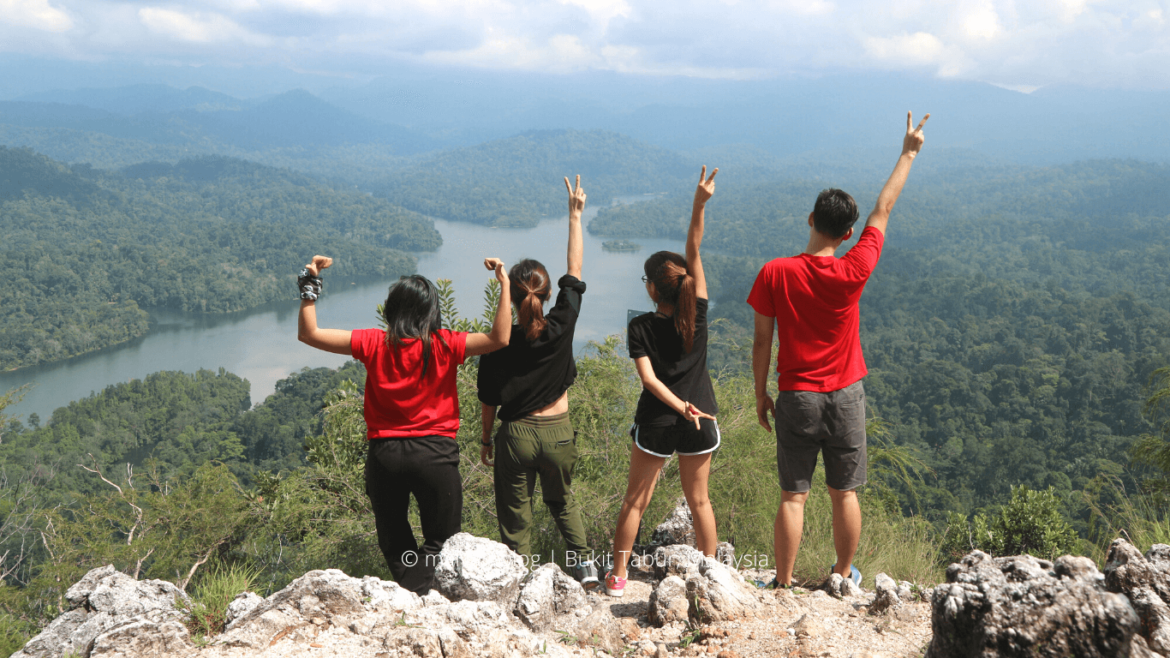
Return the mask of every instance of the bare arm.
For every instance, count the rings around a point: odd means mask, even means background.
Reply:
[[[482,430],[481,453],[481,463],[486,466],[490,467],[494,465],[494,461],[492,439],[492,433],[496,416],[497,407],[481,403],[481,418]]]
[[[351,330],[326,329],[318,327],[315,306],[315,301],[302,299],[298,320],[298,340],[310,346],[327,352],[345,355],[352,355],[351,340]],[[319,276],[321,272],[332,264],[332,258],[318,255],[313,257],[312,262],[305,266],[311,275]]]
[[[700,248],[704,232],[705,212],[705,205],[714,193],[714,178],[719,169],[714,169],[709,177],[706,176],[706,166],[704,165],[701,172],[700,181],[696,189],[693,205],[691,222],[689,226],[685,250],[687,268],[695,280],[697,298],[707,299],[708,295],[704,271],[701,260]]]
[[[569,231],[567,261],[567,273],[577,279],[581,279],[583,260],[583,240],[581,218],[587,196],[580,185],[580,175],[576,175],[576,190],[570,187],[568,177],[564,179],[569,192]]]
[[[512,325],[510,290],[510,283],[502,261],[495,258],[487,258],[484,262],[486,269],[495,271],[496,279],[501,283],[501,293],[497,309],[490,333],[468,333],[465,352],[466,356],[474,356],[492,352],[509,345]]]
[[[913,161],[919,152],[924,142],[923,126],[931,114],[927,113],[915,129],[912,125],[912,115],[908,111],[907,120],[907,128],[902,151],[894,170],[881,191],[874,209],[869,216],[866,223],[866,227],[873,227],[885,234],[889,218],[893,208],[901,193],[910,171]]]
[[[771,362],[771,355],[775,318],[770,317],[756,312],[755,316],[752,355],[752,361],[758,421],[761,426],[771,432],[771,427],[767,417],[769,412],[775,417],[774,403],[767,390],[767,386]]]
[[[635,359],[635,366],[644,388],[686,419],[695,423],[696,429],[700,427],[700,418],[714,419],[714,416],[704,413],[688,401],[684,401],[679,398],[664,384],[659,380],[654,372],[649,357],[642,356]]]

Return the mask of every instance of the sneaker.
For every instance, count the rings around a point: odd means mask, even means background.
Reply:
[[[754,582],[757,588],[770,590],[783,589],[791,589],[792,585],[789,584],[785,585],[781,585],[775,577],[771,581],[766,583],[762,580],[755,580]]]
[[[595,562],[591,561],[579,562],[573,567],[573,573],[574,577],[583,587],[587,591],[591,591],[599,587],[601,583],[598,577],[598,570]]]
[[[862,575],[855,565],[850,565],[851,571],[851,575],[850,577],[854,584],[860,587],[862,579]],[[830,576],[833,572],[837,564],[833,564],[830,569]]]
[[[605,590],[607,594],[612,597],[622,597],[624,593],[624,589],[626,585],[627,579],[618,577],[612,574],[612,572],[607,572],[605,579]]]

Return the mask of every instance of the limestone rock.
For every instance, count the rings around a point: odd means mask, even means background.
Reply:
[[[676,503],[675,507],[667,519],[657,526],[651,537],[651,545],[662,546],[668,546],[677,544],[695,546],[695,536],[691,512],[685,500],[681,497]]]
[[[682,622],[687,620],[689,606],[687,596],[687,586],[686,581],[676,575],[669,575],[662,580],[653,591],[649,599],[648,619],[654,625],[661,627],[672,622]]]
[[[194,649],[187,628],[181,623],[174,619],[158,622],[143,619],[119,626],[96,637],[89,658],[155,658],[161,656],[178,657]]]
[[[443,595],[452,600],[494,601],[510,609],[518,594],[520,582],[527,574],[523,559],[501,543],[463,533],[459,533],[447,540],[441,552],[435,575],[439,588]]]
[[[620,626],[617,620],[611,613],[607,606],[597,606],[594,611],[579,622],[574,629],[573,633],[582,647],[592,647],[615,656],[623,655],[626,645],[623,640]]]
[[[700,551],[692,546],[681,544],[658,547],[653,554],[654,577],[659,581],[671,575],[678,576],[684,579],[690,574],[697,572],[698,564],[705,558]]]
[[[932,600],[932,640],[926,658],[976,657],[989,658],[1080,656],[1086,658],[1129,655],[1139,620],[1128,600],[1123,596],[1105,591],[1094,573],[1085,569],[1083,563],[1062,562],[1061,574],[1057,574],[1054,563],[1029,556],[996,558],[976,550],[947,569],[947,582],[935,588]]]
[[[242,592],[236,596],[227,608],[225,618],[225,628],[230,628],[233,622],[249,613],[264,602],[263,598],[252,592]]]
[[[698,572],[689,576],[686,581],[686,591],[689,617],[699,623],[704,623],[733,620],[753,615],[760,605],[753,589],[749,589],[741,576],[713,558],[706,557],[699,563]]]
[[[870,607],[870,613],[875,614],[884,612],[900,605],[901,601],[898,591],[897,585],[894,580],[884,573],[879,573],[875,578],[875,597],[873,602]]]
[[[577,581],[563,572],[559,566],[554,563],[548,563],[530,573],[521,584],[520,592],[515,608],[516,615],[530,628],[535,631],[547,630],[554,622],[559,615],[571,614],[587,605],[584,589]]]
[[[1170,546],[1162,544],[1153,546],[1144,557],[1129,541],[1118,538],[1111,544],[1104,570],[1104,582],[1106,590],[1124,595],[1130,600],[1140,620],[1141,628],[1139,633],[1143,636],[1148,649],[1163,654],[1170,654],[1170,561]]]
[[[809,614],[805,614],[791,627],[796,637],[811,638],[816,638],[826,634],[823,626],[813,617]]]
[[[1106,588],[1111,592],[1126,594],[1140,588],[1151,588],[1165,601],[1170,601],[1170,569],[1159,568],[1160,554],[1151,549],[1150,554],[1157,557],[1158,561],[1147,560],[1130,542],[1120,538],[1113,541],[1109,550],[1104,571]]]
[[[163,625],[167,622],[183,618],[183,613],[176,609],[176,603],[188,597],[170,582],[155,580],[139,581],[118,571],[111,565],[92,570],[66,591],[66,599],[72,608],[52,622],[20,650],[12,655],[16,658],[53,658],[70,653],[87,657],[93,649],[96,638],[124,626],[135,626],[130,632],[135,633],[145,624]],[[182,644],[178,636],[170,633],[168,642]]]
[[[732,568],[736,568],[735,559],[735,547],[729,542],[719,542],[717,545],[716,554],[715,558],[723,564]]]

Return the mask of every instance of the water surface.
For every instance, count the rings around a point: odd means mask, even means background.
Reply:
[[[296,341],[298,300],[290,299],[234,314],[208,315],[151,309],[156,324],[146,335],[124,344],[60,362],[0,374],[0,392],[30,383],[34,385],[21,402],[5,411],[23,418],[34,412],[47,421],[54,409],[114,384],[142,378],[159,370],[193,372],[199,369],[225,369],[249,380],[254,403],[272,394],[276,382],[303,368],[341,366],[348,358],[312,349]],[[445,243],[437,252],[419,255],[418,271],[432,279],[447,278],[454,282],[458,307],[463,315],[478,317],[483,313],[483,288],[493,275],[482,266],[483,257],[500,257],[509,265],[526,256],[543,262],[554,280],[566,272],[567,217],[548,220],[531,229],[506,229],[435,220]],[[574,343],[578,351],[588,343],[625,330],[627,310],[651,308],[641,280],[643,259],[659,249],[679,251],[684,247],[678,240],[638,239],[643,248],[635,253],[613,253],[602,250],[602,240],[585,233],[583,279],[588,285]],[[326,294],[318,304],[318,319],[322,327],[350,329],[376,326],[374,307],[384,300],[389,281],[331,282],[326,276]],[[585,224],[597,210],[586,209]]]

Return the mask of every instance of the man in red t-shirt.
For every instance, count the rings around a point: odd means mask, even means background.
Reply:
[[[902,151],[894,170],[885,185],[856,245],[838,260],[836,250],[853,235],[853,226],[860,215],[853,197],[838,189],[823,190],[809,216],[810,236],[805,252],[795,257],[774,259],[761,269],[747,301],[756,310],[753,349],[753,367],[759,424],[770,431],[768,412],[776,421],[778,469],[783,500],[775,520],[776,586],[790,586],[803,523],[803,510],[819,453],[823,453],[827,485],[832,502],[834,540],[837,556],[833,571],[860,584],[860,572],[851,565],[860,538],[861,516],[855,489],[866,482],[865,396],[861,380],[867,373],[859,339],[859,298],[880,256],[889,216],[924,141],[923,127],[929,114],[914,128],[909,112]],[[779,394],[774,404],[766,391],[773,333],[778,329],[779,341],[777,364]]]

